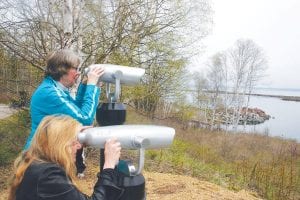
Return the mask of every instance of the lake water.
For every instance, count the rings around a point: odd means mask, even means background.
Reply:
[[[290,139],[295,139],[300,143],[300,102],[288,101],[284,101],[279,98],[271,97],[251,96],[250,103],[250,107],[255,107],[260,108],[272,117],[264,123],[257,125],[246,125],[246,131],[254,131],[262,133],[267,133],[271,136],[277,136]],[[252,93],[263,94],[276,95],[293,96],[300,96],[300,90],[294,89],[258,89]],[[239,126],[238,130],[243,130],[243,126]]]

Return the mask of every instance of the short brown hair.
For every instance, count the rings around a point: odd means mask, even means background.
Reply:
[[[78,68],[80,64],[80,60],[79,56],[75,54],[72,50],[67,49],[63,49],[61,50],[55,51],[51,53],[48,57],[47,61],[47,65],[45,73],[45,76],[51,76],[54,80],[58,81],[63,75],[67,74],[68,70],[71,68]]]

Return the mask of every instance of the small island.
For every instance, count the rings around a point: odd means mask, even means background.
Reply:
[[[240,116],[239,124],[244,124],[246,123],[248,125],[254,125],[263,123],[267,120],[269,120],[271,116],[267,114],[266,113],[266,112],[261,109],[257,108],[249,108],[243,107],[241,111]]]

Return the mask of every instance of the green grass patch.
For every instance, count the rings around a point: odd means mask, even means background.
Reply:
[[[168,149],[160,150],[148,150],[146,153],[146,162],[145,166],[147,170],[152,171],[157,171],[164,172],[173,173],[197,177],[203,180],[209,181],[226,187],[232,189],[237,190],[241,189],[241,177],[233,176],[233,172],[230,165],[222,161],[218,154],[209,148],[178,139],[175,139],[172,146]]]
[[[0,166],[4,166],[13,162],[17,155],[21,152],[23,148],[30,129],[30,121],[29,112],[24,110],[22,110],[9,117],[2,120],[0,120]]]

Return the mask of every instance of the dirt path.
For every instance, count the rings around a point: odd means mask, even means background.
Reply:
[[[242,190],[236,193],[228,190],[217,185],[190,177],[177,175],[156,173],[150,173],[146,172],[145,174],[146,180],[148,199],[155,200],[202,200],[219,200],[223,199],[248,200],[257,200],[260,199],[253,196],[247,192]]]
[[[8,105],[4,104],[0,104],[0,119],[4,119],[4,118],[8,117],[15,112],[16,112],[16,110],[9,107]]]
[[[148,172],[144,172],[143,174],[146,180],[147,200],[259,200],[261,199],[254,196],[255,195],[247,191],[241,190],[243,191],[235,192],[231,191],[209,182],[201,181],[195,178],[184,176],[178,175]],[[79,181],[80,186],[84,192],[90,195],[92,191],[94,184],[95,179],[91,178],[91,174],[88,173],[86,178]],[[91,170],[94,171],[92,176],[94,177],[97,170]]]
[[[149,172],[145,171],[143,174],[146,180],[146,184],[147,200],[262,200],[254,196],[256,195],[244,190],[237,192],[231,191],[221,187],[215,184],[204,181],[201,181],[197,179],[192,177],[170,174],[163,173]],[[84,179],[78,180],[78,184],[82,191],[89,195],[91,194],[96,180],[96,175],[98,171],[99,167],[94,163],[88,163],[88,166],[85,172],[86,175]],[[7,188],[6,186],[9,175],[12,171],[11,166],[4,168],[0,168],[0,174],[2,178],[0,184],[1,187],[0,192],[0,200],[7,200]]]

